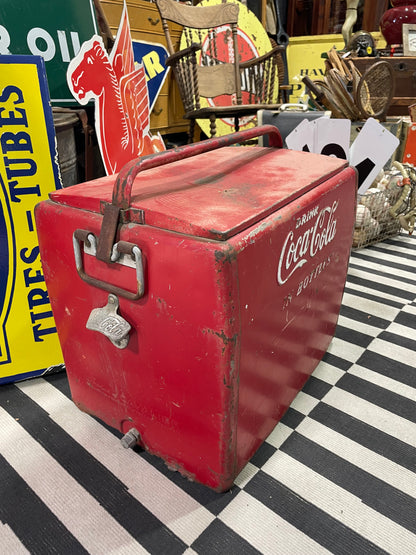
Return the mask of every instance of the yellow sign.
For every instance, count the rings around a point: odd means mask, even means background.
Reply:
[[[38,56],[7,56],[0,56],[0,273],[0,384],[42,374],[51,367],[62,363],[62,357],[42,270],[33,210],[37,203],[48,198],[48,192],[61,187],[60,181],[52,114],[43,59]]]
[[[312,80],[322,80],[325,73],[325,61],[321,54],[327,53],[334,45],[338,51],[344,47],[344,41],[342,35],[317,35],[319,36],[301,37],[290,37],[287,49],[288,72],[289,76],[289,84],[292,85],[292,92],[290,98],[290,102],[295,103],[303,102],[307,103],[308,99],[302,79],[307,75]]]
[[[249,9],[238,0],[228,0],[228,1],[239,4],[239,11],[237,37],[239,50],[242,62],[261,56],[269,52],[272,48],[271,43],[266,31],[261,23]],[[234,118],[225,118],[216,120],[217,135],[224,135],[234,131]],[[200,97],[201,108],[214,105],[214,101],[217,105],[230,105],[233,98],[229,95],[223,95],[214,99]],[[225,25],[223,29],[218,28],[217,33],[224,33],[224,52],[216,52],[216,56],[226,63],[228,60],[228,54],[227,41],[232,39],[229,36],[229,27]],[[248,129],[256,125],[256,119],[254,115],[240,119],[240,130]],[[206,135],[210,136],[210,124],[209,120],[197,119],[198,124]],[[222,3],[223,0],[203,0],[200,4],[200,6],[214,5]],[[181,49],[186,47],[186,41],[184,35],[181,38]],[[198,43],[201,42],[196,30],[194,42]],[[202,40],[202,48],[208,46],[208,40]],[[278,86],[278,81],[276,78],[276,89]],[[243,90],[243,104],[245,93]],[[206,32],[206,39],[209,37]]]
[[[290,98],[290,102],[295,103],[307,103],[308,99],[302,79],[307,75],[313,81],[318,80],[322,80],[325,73],[325,59],[321,56],[327,53],[334,45],[337,50],[343,50],[345,45],[344,40],[341,34],[334,34],[330,35],[320,35],[310,36],[290,37],[287,52],[289,83],[292,87],[292,92]],[[381,33],[377,32],[372,34],[378,48],[382,48],[386,45]]]

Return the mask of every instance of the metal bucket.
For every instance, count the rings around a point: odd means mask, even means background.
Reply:
[[[77,161],[77,157],[74,128],[79,121],[77,114],[66,112],[53,112],[53,116],[57,143],[58,159],[62,183],[63,187],[71,186],[78,183]]]

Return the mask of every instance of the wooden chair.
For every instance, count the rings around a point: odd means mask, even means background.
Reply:
[[[216,136],[216,118],[230,118],[234,120],[235,131],[239,131],[239,118],[254,115],[261,109],[280,109],[279,94],[278,65],[281,61],[280,54],[285,47],[275,46],[267,54],[240,63],[237,39],[237,24],[239,12],[239,5],[235,3],[225,3],[209,6],[192,6],[171,0],[156,0],[166,39],[169,56],[166,61],[166,65],[171,66],[179,89],[185,112],[184,118],[190,120],[189,143],[193,140],[196,119],[210,119],[210,136]],[[176,52],[169,30],[168,21],[183,25],[182,42],[186,46]],[[209,99],[201,105],[201,97]]]

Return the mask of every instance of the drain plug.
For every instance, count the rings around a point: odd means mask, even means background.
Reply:
[[[132,448],[136,444],[140,437],[140,435],[136,428],[131,428],[120,440],[123,447],[127,449],[128,448]]]

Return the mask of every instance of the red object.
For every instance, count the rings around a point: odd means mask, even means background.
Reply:
[[[390,0],[390,3],[392,7],[405,6],[415,5],[416,4],[416,0]]]
[[[67,83],[75,99],[83,106],[93,99],[96,103],[95,112],[95,128],[105,170],[108,176],[117,173],[133,158],[165,150],[165,146],[160,136],[152,136],[150,132],[150,112],[147,79],[143,63],[135,65],[127,7],[124,3],[120,24],[113,46],[109,55],[101,37],[96,35],[89,40],[83,43],[77,54],[70,62],[67,72]]]
[[[403,156],[403,160],[402,158],[403,163],[406,163],[414,165],[416,164],[416,124],[413,123],[409,126]],[[403,179],[403,185],[407,184]]]
[[[411,24],[416,23],[416,6],[410,5],[397,5],[397,6],[386,11],[383,15],[380,21],[380,30],[388,45],[395,44],[402,44],[403,42],[402,28],[403,24]]]
[[[239,472],[275,426],[322,357],[334,333],[344,287],[352,238],[356,198],[356,172],[342,159],[272,147],[219,147],[269,132],[281,146],[275,127],[265,126],[165,152],[127,166],[116,181],[110,176],[52,193],[49,200],[37,205],[36,216],[44,273],[54,313],[74,402],[83,410],[93,414],[130,437],[188,477],[220,491],[228,489]],[[137,266],[143,260],[143,273],[118,262],[105,262],[115,232],[119,251],[133,252]],[[92,234],[98,239],[97,257],[91,254]],[[130,331],[122,333],[123,321],[131,325]]]

